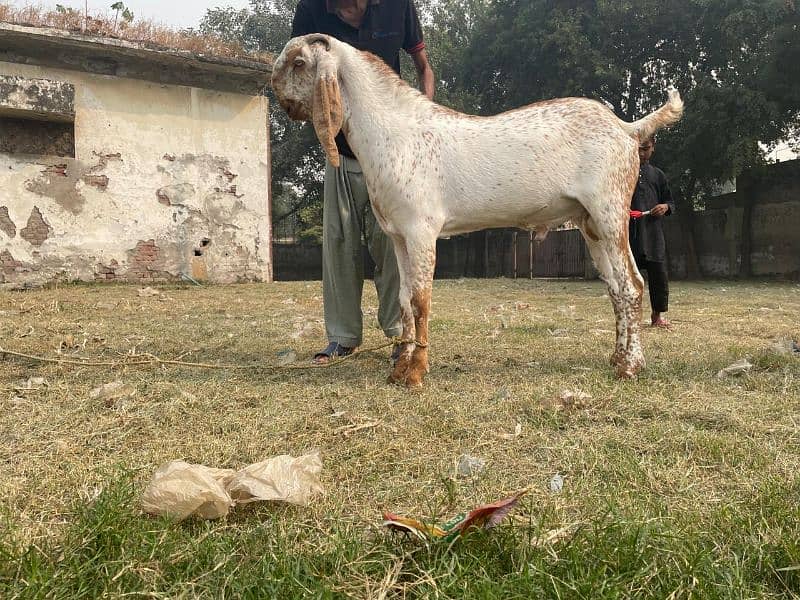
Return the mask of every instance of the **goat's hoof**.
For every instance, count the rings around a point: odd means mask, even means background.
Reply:
[[[415,376],[410,376],[406,379],[405,384],[406,388],[412,391],[420,391],[423,387],[423,382],[421,376],[413,377]]]
[[[625,361],[617,366],[615,370],[617,378],[622,379],[632,379],[636,377],[642,366],[638,362],[630,361]]]
[[[386,380],[387,383],[392,384],[403,384],[405,380],[405,376],[398,377],[395,372],[391,372],[393,373],[390,373]]]
[[[406,381],[408,373],[407,367],[402,369],[395,367],[387,378],[387,383],[398,384],[402,384]]]
[[[611,356],[609,361],[610,365],[615,367],[619,367],[624,364],[625,360],[625,355],[623,351],[615,351]]]

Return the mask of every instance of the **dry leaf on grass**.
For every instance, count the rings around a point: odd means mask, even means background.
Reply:
[[[501,439],[508,440],[513,440],[519,437],[522,433],[522,424],[517,422],[515,429],[513,433],[502,433],[498,434]]]
[[[297,361],[297,356],[294,350],[290,349],[285,349],[277,352],[278,364],[280,366],[284,366],[292,364]]]
[[[15,391],[28,391],[37,390],[41,388],[49,385],[46,379],[42,377],[31,377],[26,380],[19,383],[17,387],[15,387]]]
[[[111,408],[121,399],[133,396],[136,392],[135,388],[118,380],[101,385],[90,391],[89,396],[92,400],[102,400],[104,404],[107,408]]]
[[[554,337],[567,337],[569,332],[565,329],[559,328],[555,329],[551,329],[547,329],[548,334]]]
[[[472,477],[484,471],[486,467],[486,462],[483,458],[475,457],[466,454],[462,454],[457,460],[456,471],[457,476],[462,477]]]
[[[569,525],[549,531],[530,540],[530,542],[533,547],[539,548],[547,546],[550,546],[567,538],[571,535],[576,526],[574,525]]]
[[[746,358],[743,358],[725,368],[721,369],[717,374],[717,378],[722,379],[729,376],[741,375],[749,372],[753,366]]]
[[[553,409],[557,411],[564,410],[579,410],[587,408],[592,397],[591,395],[579,390],[575,391],[569,390],[564,390],[557,396],[542,400],[542,406],[546,408]]]
[[[148,286],[148,287],[138,289],[137,293],[139,297],[155,297],[162,298],[163,294],[159,291],[153,288]]]
[[[352,423],[335,428],[333,433],[343,435],[344,437],[348,437],[353,434],[366,429],[371,429],[383,424],[383,420],[370,420],[360,423]]]

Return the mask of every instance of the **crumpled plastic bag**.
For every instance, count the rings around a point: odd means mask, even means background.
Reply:
[[[238,471],[231,469],[219,469],[177,460],[164,464],[155,473],[142,496],[142,507],[145,513],[158,516],[166,515],[179,522],[193,515],[203,519],[215,519],[225,516],[238,504],[244,504],[256,501],[282,501],[304,506],[309,504],[312,496],[324,491],[319,479],[322,464],[318,451],[295,458],[287,455],[283,455],[250,465]]]
[[[308,506],[311,496],[323,490],[318,478],[322,465],[318,452],[294,458],[285,454],[269,460],[247,466],[234,474],[232,478],[226,485],[228,492],[236,504],[244,504],[261,500],[282,501],[301,506]]]
[[[143,511],[152,515],[168,515],[177,521],[181,521],[192,515],[205,519],[215,519],[226,515],[235,504],[226,490],[222,482],[236,472],[230,469],[216,469],[196,464],[192,464],[181,461],[172,461],[161,466],[155,473],[142,498]]]

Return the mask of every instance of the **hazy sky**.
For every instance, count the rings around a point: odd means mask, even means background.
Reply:
[[[150,19],[176,28],[191,27],[196,27],[208,8],[232,6],[236,8],[243,8],[249,6],[248,0],[123,0],[125,5],[133,12],[136,18]],[[83,10],[84,6],[84,0],[38,0],[31,1],[21,0],[13,0],[12,4],[22,6],[31,4],[40,5],[46,8],[53,8],[58,4]],[[89,13],[106,12],[111,13],[110,6],[116,0],[88,0]]]

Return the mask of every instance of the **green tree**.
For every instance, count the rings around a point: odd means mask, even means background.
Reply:
[[[492,113],[545,98],[575,95],[593,97],[609,105],[622,119],[634,120],[664,102],[666,86],[674,85],[682,92],[688,109],[678,127],[660,136],[658,159],[674,184],[685,230],[692,231],[693,214],[713,185],[761,165],[765,159],[758,142],[770,144],[791,132],[800,110],[798,66],[798,10],[791,0],[494,0],[476,26],[469,47],[464,81],[482,113]],[[690,275],[700,274],[689,236]]]
[[[273,202],[273,224],[278,225],[285,219],[298,223],[297,235],[303,239],[319,239],[321,230],[321,211],[312,209],[322,204],[322,174],[324,158],[311,126],[307,124],[292,122],[277,102],[270,88],[265,91],[270,103],[270,124],[272,151],[272,198],[282,200]],[[249,8],[238,10],[228,7],[208,10],[200,25],[200,33],[217,35],[224,39],[237,41],[250,50],[278,54],[289,39],[292,21],[297,0],[251,0]]]

